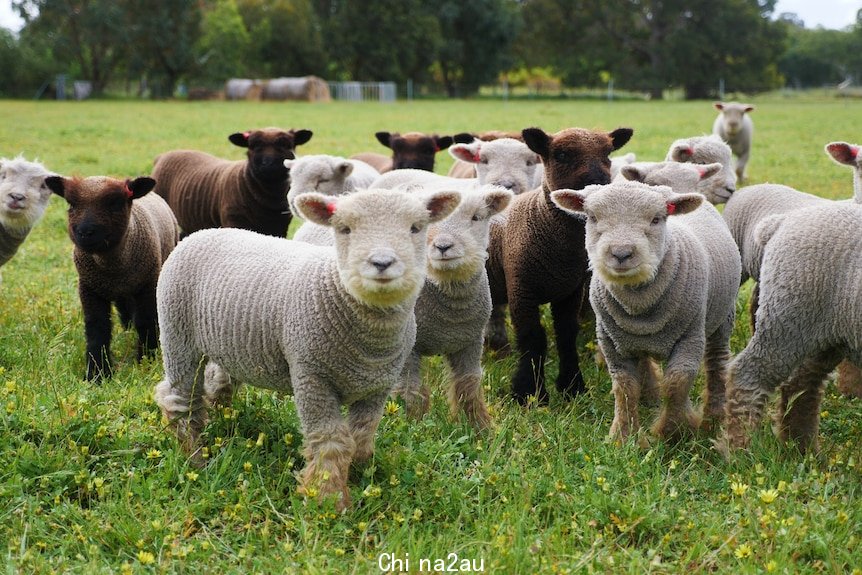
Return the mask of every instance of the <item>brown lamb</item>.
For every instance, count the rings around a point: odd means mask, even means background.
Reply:
[[[235,161],[218,158],[203,152],[191,150],[177,150],[164,153],[156,158],[152,176],[158,183],[156,192],[166,200],[175,213],[183,234],[187,235],[201,229],[224,227],[241,228],[272,236],[285,237],[291,218],[286,196],[289,188],[289,171],[284,165],[284,159],[295,159],[295,147],[306,143],[312,138],[312,132],[304,129],[286,131],[279,128],[266,128],[240,133],[231,134],[228,139],[237,146],[248,148],[246,160]]]
[[[391,158],[382,154],[370,152],[364,152],[352,155],[351,159],[360,160],[372,166],[381,174],[395,169],[414,168],[433,172],[436,153],[449,147],[455,141],[452,136],[429,135],[421,132],[410,132],[403,134],[381,131],[375,133],[375,137],[383,145],[392,150]]]
[[[138,360],[158,346],[156,298],[156,285],[163,263],[178,242],[178,228],[176,218],[164,200],[151,192],[156,182],[148,177],[123,180],[105,177],[71,178],[51,176],[44,181],[52,192],[64,198],[68,204],[68,233],[74,244],[74,261],[79,277],[78,289],[83,311],[86,342],[86,380],[97,380],[112,376],[110,348],[112,330],[111,305],[116,305],[122,323],[126,328],[134,326],[138,336]]]
[[[541,403],[547,402],[548,396],[544,386],[544,365],[547,354],[547,337],[541,323],[540,306],[550,302],[559,360],[559,371],[555,387],[565,395],[571,396],[584,391],[584,380],[579,367],[576,343],[579,328],[578,315],[589,278],[584,221],[561,210],[551,201],[550,192],[562,188],[581,189],[590,184],[606,184],[610,182],[610,154],[628,142],[634,131],[629,128],[619,128],[609,133],[570,127],[550,136],[538,128],[529,128],[522,131],[524,141],[530,149],[541,156],[545,171],[542,187],[516,196],[506,214],[492,224],[487,267],[495,313],[489,326],[489,345],[498,349],[508,345],[501,307],[508,303],[518,351],[518,365],[512,380],[512,395],[523,404],[533,395]]]

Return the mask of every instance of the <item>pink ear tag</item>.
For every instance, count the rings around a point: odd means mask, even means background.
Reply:
[[[668,215],[673,215],[675,212],[677,207],[676,204],[671,203],[667,203],[666,206]]]
[[[861,147],[852,145],[850,147],[851,154],[853,158],[857,158]]]
[[[335,213],[336,209],[336,203],[334,202],[330,202],[332,203],[327,203],[326,206],[327,212],[331,215]]]
[[[243,137],[247,140],[249,139],[251,132],[249,131],[247,131],[243,133]]]
[[[480,157],[478,153],[473,155],[472,159],[474,163],[479,163],[480,161]]]

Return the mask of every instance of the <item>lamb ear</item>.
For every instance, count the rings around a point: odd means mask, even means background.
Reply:
[[[457,144],[468,144],[473,142],[477,138],[473,134],[469,133],[464,132],[458,133],[453,136],[453,142]]]
[[[701,180],[705,180],[713,176],[718,173],[723,169],[723,165],[720,163],[710,163],[712,164],[701,165],[697,165],[696,167],[699,173]]]
[[[354,168],[353,164],[347,161],[339,163],[336,167],[336,172],[340,173],[341,176],[345,178],[351,174]]]
[[[305,144],[312,138],[313,134],[312,130],[303,129],[298,130],[292,130],[290,131],[293,136],[294,142],[294,147]]]
[[[857,160],[860,148],[859,146],[855,146],[845,142],[831,142],[824,147],[826,151],[834,161],[840,164],[849,165],[855,165]]]
[[[468,143],[469,144],[459,143],[452,146],[448,149],[449,154],[455,159],[474,164],[479,162],[479,151],[481,147],[481,142],[479,141]]]
[[[630,128],[617,128],[617,129],[609,133],[613,143],[613,149],[617,150],[624,146],[631,138],[633,136],[634,130]]]
[[[485,202],[488,209],[488,215],[495,215],[505,210],[510,204],[514,196],[513,191],[497,186],[489,186],[485,194]]]
[[[437,150],[438,151],[448,148],[453,144],[453,138],[450,136],[437,136],[433,136]]]
[[[299,217],[310,222],[325,226],[331,225],[331,219],[337,208],[337,199],[331,196],[328,196],[314,192],[305,192],[296,196],[293,201]]]
[[[56,175],[52,175],[45,178],[45,185],[55,194],[61,197],[65,197],[65,178],[61,176]]]
[[[748,113],[753,111],[755,108],[755,106],[747,104],[746,104],[744,108],[744,113]]]
[[[239,132],[231,134],[228,138],[230,142],[237,146],[241,147],[248,148],[249,144],[248,142],[251,132],[247,131],[241,133]]]
[[[690,145],[686,144],[681,144],[673,147],[670,154],[672,160],[678,162],[684,163],[690,161],[693,155],[694,151]]]
[[[714,102],[713,105],[717,110],[722,111],[723,111],[724,107],[724,103],[720,102]]]
[[[399,135],[396,133],[392,134],[391,132],[380,131],[375,133],[376,139],[384,146],[391,149],[391,137]]]
[[[126,180],[126,187],[132,192],[131,199],[133,200],[138,199],[144,196],[154,189],[156,182],[154,179],[147,177],[139,177],[133,180]]]
[[[687,194],[673,194],[667,201],[667,211],[668,215],[680,215],[689,213],[699,208],[705,199],[704,196],[698,193],[689,193]]]
[[[524,141],[531,150],[541,156],[543,160],[548,158],[551,136],[546,133],[540,128],[535,127],[523,129],[521,133]]]
[[[620,173],[625,179],[633,181],[641,182],[645,182],[646,176],[646,172],[635,165],[629,164],[630,165],[625,165],[620,168]]]
[[[461,194],[457,191],[438,191],[429,195],[424,199],[429,213],[431,223],[439,221],[449,216],[457,207],[461,200]]]
[[[583,190],[561,189],[551,192],[551,200],[562,210],[575,214],[581,214],[585,212],[584,205],[586,195]]]

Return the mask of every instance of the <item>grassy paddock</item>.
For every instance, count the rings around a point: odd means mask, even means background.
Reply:
[[[375,460],[352,476],[353,507],[344,515],[297,496],[294,474],[302,465],[297,417],[290,399],[256,389],[243,389],[230,409],[214,414],[206,436],[213,462],[202,472],[188,468],[151,397],[162,370],[157,359],[134,364],[135,337],[117,329],[114,346],[118,374],[100,387],[84,383],[83,326],[62,200],[53,198],[47,214],[14,259],[3,268],[0,321],[0,538],[5,544],[7,573],[68,573],[369,573],[482,568],[485,573],[859,572],[862,527],[859,401],[840,398],[830,386],[822,411],[822,454],[804,458],[776,443],[765,424],[749,451],[725,463],[705,436],[676,445],[616,446],[605,440],[613,412],[609,378],[583,354],[588,393],[567,404],[554,395],[548,408],[521,409],[506,398],[512,361],[486,357],[486,390],[496,423],[493,433],[477,436],[464,421],[449,419],[442,393],[443,371],[438,361],[427,362],[426,377],[434,388],[432,414],[420,422],[409,422],[397,403],[391,403],[379,429]],[[149,173],[156,153],[186,146],[237,159],[244,153],[225,139],[230,132],[269,125],[312,129],[316,135],[300,152],[348,154],[364,150],[384,151],[372,136],[376,130],[452,132],[539,126],[551,132],[572,125],[595,128],[633,127],[636,133],[627,148],[643,160],[661,160],[672,139],[709,132],[715,113],[708,102],[572,102],[543,100],[500,102],[335,103],[320,105],[270,103],[0,102],[0,157],[22,153],[63,174],[132,176]],[[751,182],[777,181],[833,199],[851,195],[851,174],[828,160],[822,147],[831,140],[857,141],[862,102],[762,99],[753,117],[757,128],[750,170]],[[747,285],[740,294],[734,350],[740,350],[746,340]],[[439,173],[451,165],[446,153],[440,155]],[[549,381],[557,370],[551,360]]]

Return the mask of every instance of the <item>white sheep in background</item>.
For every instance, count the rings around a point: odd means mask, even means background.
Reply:
[[[165,377],[156,387],[155,398],[194,464],[201,464],[199,437],[206,420],[206,402],[228,398],[235,384],[242,383],[292,392],[303,433],[306,464],[300,476],[300,491],[308,495],[336,495],[340,509],[349,505],[347,478],[350,462],[367,460],[373,454],[373,439],[387,399],[397,382],[415,340],[414,305],[426,278],[426,227],[453,212],[461,198],[457,192],[408,193],[377,189],[334,197],[311,193],[294,198],[301,217],[335,229],[335,247],[321,247],[236,229],[209,230],[193,234],[183,240],[165,263],[157,288]],[[349,406],[347,419],[340,413],[342,404]],[[211,363],[202,371],[203,357]]]
[[[21,156],[12,159],[0,158],[0,267],[11,259],[32,229],[44,213],[52,192],[45,183],[45,178],[52,175],[41,163],[27,161]]]
[[[760,303],[756,316],[757,331],[730,366],[727,393],[725,434],[718,446],[724,451],[747,446],[750,435],[759,422],[769,393],[781,384],[781,399],[776,417],[779,439],[793,439],[801,450],[816,449],[824,377],[845,357],[858,365],[862,364],[862,299],[859,288],[862,282],[862,206],[850,203],[825,203],[820,205],[773,216],[760,223],[756,232],[765,248],[760,269]]]
[[[484,187],[462,193],[461,205],[448,217],[428,227],[428,276],[415,307],[417,334],[413,351],[408,358],[396,393],[404,397],[409,413],[414,416],[425,415],[429,406],[429,390],[421,384],[420,365],[422,356],[443,355],[449,367],[451,380],[448,390],[448,400],[453,416],[462,408],[471,424],[480,429],[490,427],[490,420],[482,388],[482,372],[483,332],[491,312],[490,290],[485,266],[491,218],[507,208],[513,196],[512,192],[495,186]]]
[[[613,180],[617,179],[621,169],[625,166],[632,164],[636,162],[636,153],[630,152],[623,155],[610,158],[611,162],[610,171],[611,179]]]
[[[719,213],[698,193],[678,194],[665,186],[648,186],[638,182],[615,182],[604,186],[588,186],[582,190],[558,190],[551,193],[552,200],[565,211],[587,214],[586,245],[592,271],[590,300],[596,315],[596,333],[612,378],[616,409],[610,435],[625,439],[639,429],[638,404],[644,382],[649,376],[644,359],[668,360],[661,385],[662,411],[651,429],[656,435],[674,438],[689,428],[699,428],[703,416],[710,425],[722,420],[726,363],[730,356],[729,340],[733,327],[740,269],[739,254]],[[692,409],[689,393],[702,361],[707,365],[702,416]]]
[[[697,191],[705,195],[708,201],[714,205],[729,201],[736,188],[737,176],[733,169],[733,165],[731,148],[717,136],[711,135],[685,138],[673,141],[664,160],[702,165],[717,163],[722,164],[722,170],[718,173],[709,178],[704,179],[699,183]]]
[[[288,192],[288,203],[292,212],[294,211],[293,200],[298,194],[308,192],[315,192],[330,196],[340,195],[369,187],[380,175],[374,168],[364,162],[331,155],[308,155],[293,159],[284,159],[284,166],[290,171],[290,188]]]
[[[459,161],[474,165],[476,177],[479,185],[492,184],[511,190],[515,195],[540,187],[543,177],[544,171],[540,156],[534,152],[522,141],[511,138],[500,138],[490,141],[484,141],[477,139],[470,143],[455,144],[448,149],[450,155]]]
[[[712,132],[728,144],[737,158],[735,171],[739,181],[743,181],[745,177],[745,171],[750,155],[753,137],[754,125],[749,113],[756,109],[753,105],[734,102],[714,102],[714,107],[720,112],[714,121]]]

